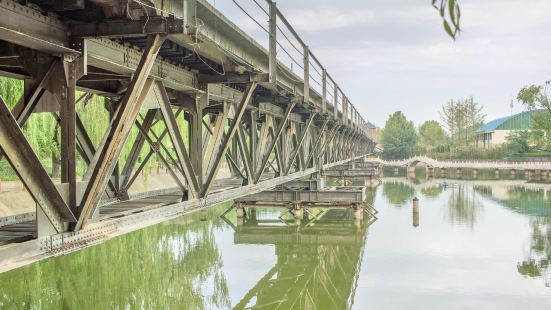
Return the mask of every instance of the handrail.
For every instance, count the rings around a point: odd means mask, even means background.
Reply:
[[[321,84],[322,94],[322,111],[326,111],[327,97],[327,92],[329,88],[334,90],[333,98],[334,117],[338,118],[338,112],[341,112],[341,117],[346,122],[361,128],[367,131],[367,122],[350,101],[330,74],[326,70],[322,63],[310,49],[281,11],[277,7],[275,2],[271,0],[265,0],[268,4],[270,13],[270,31],[269,35],[270,39],[270,80],[273,84],[277,79],[277,54],[276,50],[277,42],[277,18],[281,21],[286,29],[291,33],[294,38],[303,48],[303,53],[304,89],[303,93],[306,102],[309,98],[310,88],[310,64],[314,63],[319,66],[322,71],[322,80]],[[341,101],[337,100],[340,93]],[[332,84],[331,87],[327,84]]]

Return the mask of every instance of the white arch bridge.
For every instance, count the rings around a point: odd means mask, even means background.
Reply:
[[[401,160],[385,160],[378,158],[366,160],[370,163],[379,164],[386,167],[413,167],[420,163],[425,164],[428,168],[449,169],[462,169],[485,170],[511,170],[534,171],[538,170],[545,171],[551,170],[551,161],[526,161],[522,162],[504,161],[467,160],[455,161],[447,161],[434,159],[427,156],[415,156],[410,158]]]

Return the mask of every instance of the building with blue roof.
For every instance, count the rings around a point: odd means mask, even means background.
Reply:
[[[543,113],[540,111],[527,111],[521,113],[496,119],[489,122],[477,129],[475,133],[476,137],[477,146],[483,148],[490,148],[494,146],[498,146],[506,142],[506,138],[511,132],[518,131],[533,130],[534,122],[533,118],[536,113]]]

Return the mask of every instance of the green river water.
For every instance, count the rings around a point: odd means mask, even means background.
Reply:
[[[226,222],[218,216],[231,205],[218,206],[207,211],[207,221],[200,221],[198,214],[186,216],[110,240],[100,245],[67,255],[46,260],[0,275],[0,309],[7,309],[349,309],[551,309],[551,184],[526,183],[519,180],[491,181],[448,181],[445,187],[442,180],[424,181],[408,181],[403,178],[385,178],[383,184],[369,193],[369,200],[379,211],[378,220],[368,226],[366,222],[358,223],[347,210],[315,211],[319,219],[280,222],[278,210],[258,210],[256,215],[238,226],[234,211],[228,214]],[[410,203],[415,196],[420,199],[420,213],[414,214]]]

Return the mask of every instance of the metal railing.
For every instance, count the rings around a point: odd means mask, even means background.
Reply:
[[[342,120],[348,125],[367,131],[367,122],[360,114],[333,78],[284,15],[278,8],[275,2],[270,0],[264,0],[267,5],[262,5],[263,0],[250,0],[260,11],[268,17],[268,24],[264,25],[245,8],[242,1],[232,0],[243,12],[268,35],[269,65],[269,81],[275,85],[279,74],[287,68],[281,68],[284,58],[288,58],[290,71],[303,79],[303,87],[302,91],[305,102],[310,102],[312,90],[321,96],[321,102],[317,107],[324,113],[329,112],[329,106],[333,106],[333,118]]]

